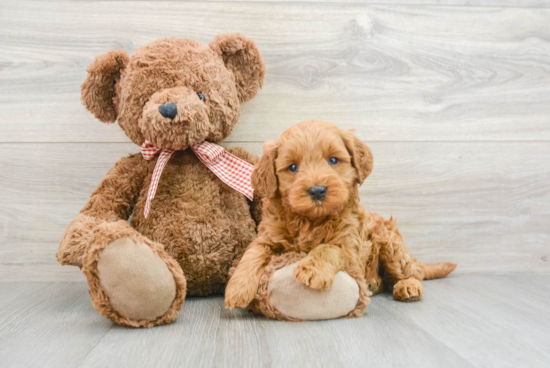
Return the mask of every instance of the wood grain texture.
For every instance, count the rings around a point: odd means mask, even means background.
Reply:
[[[0,3],[0,279],[0,366],[5,367],[294,367],[396,367],[543,367],[550,359],[546,343],[550,338],[550,147],[550,0],[387,0],[367,0],[187,1],[5,0]],[[241,119],[226,145],[244,147],[260,155],[263,141],[276,139],[284,129],[302,120],[323,119],[355,131],[374,151],[376,168],[361,190],[362,203],[371,211],[394,216],[411,252],[423,262],[452,261],[460,266],[449,278],[425,282],[425,295],[421,303],[395,303],[388,293],[376,296],[362,319],[303,323],[272,322],[241,310],[225,311],[222,297],[188,298],[176,323],[152,329],[129,329],[114,325],[92,309],[85,282],[52,283],[47,281],[85,281],[77,267],[61,267],[54,258],[61,235],[108,170],[121,157],[138,151],[117,125],[102,125],[80,105],[79,87],[85,77],[85,68],[96,55],[117,47],[132,53],[141,45],[160,37],[179,35],[207,43],[215,34],[240,31],[257,42],[267,66],[267,81],[259,96],[243,106]]]
[[[2,365],[15,368],[33,366],[62,368],[67,367],[274,367],[393,367],[400,366],[447,367],[544,367],[550,358],[546,343],[550,338],[550,332],[547,327],[550,320],[550,275],[453,275],[448,278],[424,282],[425,292],[422,302],[414,303],[393,302],[390,294],[381,294],[374,297],[364,316],[358,319],[295,323],[270,321],[240,309],[230,311],[223,309],[223,297],[191,298],[186,301],[177,320],[170,325],[148,329],[132,329],[116,326],[97,314],[91,307],[85,283],[0,283],[0,294],[13,302],[0,305],[0,359]]]
[[[345,4],[349,3],[356,4],[385,5],[400,5],[417,6],[421,5],[454,6],[483,7],[502,7],[525,8],[550,8],[550,0],[300,0],[301,3],[327,3]],[[137,1],[153,3],[160,2],[188,2],[192,3],[205,2],[235,2],[258,3],[275,2],[279,3],[292,2],[297,2],[294,0],[205,0],[200,1],[194,0],[133,0]],[[82,2],[87,2],[91,3],[98,2],[105,2],[105,0],[76,0]],[[37,1],[63,2],[68,0],[39,0]],[[126,2],[129,0],[108,0],[111,2],[117,1]]]
[[[545,142],[468,142],[367,142],[374,152],[375,169],[361,189],[362,204],[370,211],[377,212],[388,218],[392,215],[397,217],[398,225],[411,252],[423,262],[448,261],[458,263],[457,273],[485,272],[490,273],[529,272],[550,274],[550,234],[548,230],[550,214],[550,146]],[[67,226],[78,213],[110,167],[123,156],[139,150],[132,144],[106,144],[0,144],[0,201],[2,208],[0,212],[0,280],[49,281],[78,281],[84,279],[77,268],[59,266],[54,257],[60,239]],[[261,153],[262,143],[241,143],[240,145],[257,154]]]
[[[362,139],[373,141],[451,141],[550,140],[550,26],[550,9],[452,6],[342,4],[332,3],[146,2],[142,1],[106,2],[75,1],[51,2],[21,0],[2,2],[0,14],[0,142],[129,142],[118,126],[103,126],[80,105],[79,86],[85,78],[85,69],[95,55],[117,47],[132,52],[139,46],[157,38],[175,34],[207,42],[217,33],[239,31],[256,41],[267,65],[266,85],[256,99],[244,105],[241,119],[229,141],[263,141],[273,139],[284,128],[304,120],[316,118],[355,128]]]
[[[93,348],[106,334],[113,324],[95,311],[90,303],[86,283],[50,284],[46,283],[24,284],[0,283],[0,296],[5,297],[11,297],[11,302],[0,305],[0,364],[4,367],[76,367]],[[13,299],[14,290],[17,290],[17,297]],[[19,289],[29,291],[22,294]],[[38,286],[40,290],[33,290]]]
[[[268,351],[264,335],[259,333],[258,317],[249,318],[244,310],[229,312],[224,309],[223,298],[219,297],[191,298],[186,300],[176,323],[166,326],[129,333],[127,328],[113,326],[110,332],[82,362],[82,367],[118,367],[122,365],[150,367],[174,366],[181,367],[249,367],[268,366],[264,350]],[[154,349],[155,353],[142,354],[145,346],[148,351]],[[154,346],[149,346],[149,341],[154,342]]]
[[[546,342],[549,334],[550,313],[541,306],[539,293],[548,293],[550,285],[544,278],[533,283],[527,278],[517,278],[508,276],[502,279],[481,278],[479,283],[459,281],[457,277],[446,280],[446,287],[439,287],[427,301],[433,309],[420,314],[414,320],[415,324],[425,330],[438,340],[444,337],[447,342],[456,348],[452,349],[470,361],[486,367],[495,366],[520,366],[529,365],[524,354],[518,356],[507,350],[513,346],[516,351],[529,351],[529,355],[544,366],[550,357]],[[392,311],[397,314],[414,312],[398,304]],[[531,296],[539,300],[526,309],[525,304]],[[489,346],[497,340],[499,346],[481,350],[479,346]],[[416,309],[417,314],[423,306],[413,305],[411,309]],[[531,285],[528,290],[522,291],[526,283]],[[490,308],[492,313],[483,313]]]

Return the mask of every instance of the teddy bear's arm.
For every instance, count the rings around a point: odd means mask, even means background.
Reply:
[[[147,165],[141,155],[131,155],[122,159],[111,168],[79,214],[72,222],[66,230],[60,243],[59,249],[56,255],[59,262],[63,265],[67,264],[81,266],[82,256],[92,240],[94,233],[102,223],[123,220],[121,226],[130,226],[124,223],[131,215],[147,173]]]
[[[262,198],[255,191],[253,201],[247,201],[249,202],[251,214],[257,225],[261,222],[262,214]],[[249,152],[243,148],[239,147],[233,147],[226,150],[234,155],[251,164],[255,165],[259,159],[257,155]]]

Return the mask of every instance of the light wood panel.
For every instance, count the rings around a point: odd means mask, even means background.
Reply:
[[[363,139],[372,141],[503,140],[550,140],[550,26],[550,9],[400,5],[383,5],[325,3],[153,2],[135,1],[113,2],[66,1],[60,2],[26,1],[2,2],[0,16],[0,142],[128,142],[118,126],[103,126],[79,104],[79,86],[85,78],[85,68],[98,54],[114,48],[123,48],[132,53],[138,46],[157,38],[175,34],[207,42],[217,33],[240,31],[256,41],[267,64],[267,82],[258,97],[244,106],[241,121],[228,141],[263,141],[275,138],[281,130],[300,121],[316,118],[355,128]]]
[[[301,0],[300,3],[330,3],[345,4],[349,3],[356,4],[385,5],[434,6],[432,5],[443,6],[458,6],[481,7],[502,7],[525,8],[546,8],[550,7],[550,2],[547,0]],[[133,0],[136,1],[153,3],[160,2],[188,2],[192,3],[207,2],[222,2],[230,3],[235,2],[258,3],[275,2],[279,3],[292,2],[297,2],[293,0],[209,0],[204,0],[200,1],[194,0]],[[105,0],[78,0],[76,1],[93,3],[96,2],[105,2]],[[68,0],[39,0],[37,1],[63,2]],[[118,1],[125,2],[129,0],[107,0],[110,2]]]
[[[424,299],[425,305],[413,305],[409,308],[401,303],[391,307],[392,313],[399,314],[415,314],[414,323],[417,328],[421,328],[438,340],[444,339],[448,346],[452,346],[455,352],[480,367],[512,366],[544,366],[550,357],[547,347],[548,331],[546,327],[550,322],[547,303],[536,301],[531,305],[530,295],[538,299],[538,292],[533,286],[539,287],[541,291],[547,293],[549,289],[549,280],[544,278],[533,282],[530,277],[507,276],[502,278],[482,277],[473,277],[467,281],[452,278],[436,285],[436,291],[431,293],[429,299]],[[426,281],[425,286],[431,287],[430,283]],[[429,310],[423,309],[429,304]],[[535,360],[529,361],[532,356]]]
[[[0,366],[83,367],[197,366],[202,367],[358,367],[371,366],[474,367],[505,366],[540,367],[547,364],[550,316],[550,144],[550,0],[365,0],[189,1],[4,0],[0,1],[0,283]],[[107,171],[122,156],[139,151],[116,125],[102,125],[80,105],[79,87],[94,56],[117,47],[131,52],[155,38],[177,35],[207,43],[215,34],[240,31],[257,42],[268,68],[266,86],[253,101],[243,105],[241,120],[226,145],[240,145],[260,155],[263,141],[276,139],[285,128],[307,119],[327,120],[352,129],[373,148],[376,168],[361,190],[362,203],[371,211],[395,216],[409,250],[423,262],[452,261],[460,266],[449,278],[425,282],[425,295],[421,303],[395,303],[389,294],[376,296],[362,319],[301,323],[269,321],[241,310],[225,311],[221,297],[187,299],[175,324],[151,329],[128,329],[114,325],[92,309],[85,282],[82,275],[77,267],[61,267],[54,258],[60,237]]]
[[[0,357],[1,365],[5,367],[77,367],[85,357],[101,340],[111,327],[112,323],[97,313],[93,308],[87,294],[87,285],[83,283],[54,284],[46,283],[27,284],[23,283],[0,283],[0,295],[11,299],[10,303],[0,304]],[[11,297],[15,293],[16,298]],[[36,290],[37,285],[40,289]]]
[[[373,297],[365,315],[358,319],[295,323],[270,321],[240,309],[230,311],[223,309],[223,297],[195,298],[187,299],[177,320],[171,325],[149,329],[132,329],[115,326],[91,308],[86,283],[0,283],[0,295],[11,303],[0,303],[0,360],[4,366],[16,368],[33,366],[50,367],[271,367],[394,367],[398,366],[449,367],[544,367],[550,358],[546,343],[550,338],[550,333],[547,327],[550,322],[550,275],[452,275],[448,278],[424,282],[425,293],[421,302],[403,303],[393,301],[389,293]]]
[[[479,272],[499,273],[514,272],[549,273],[550,235],[548,228],[550,221],[550,145],[545,142],[444,143],[422,142],[368,142],[375,154],[375,169],[361,189],[362,202],[368,210],[387,216],[396,216],[407,245],[416,257],[425,262],[449,261],[459,263],[458,273]],[[0,212],[0,280],[41,280],[72,281],[84,279],[76,267],[59,267],[54,257],[60,238],[67,226],[83,206],[108,169],[121,157],[139,149],[133,144],[106,144],[0,144],[0,201],[2,208]],[[240,144],[254,153],[261,153],[261,143]]]

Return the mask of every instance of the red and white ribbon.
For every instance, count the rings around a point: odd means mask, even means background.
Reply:
[[[254,166],[243,160],[229,153],[222,147],[216,144],[204,141],[204,142],[191,146],[191,148],[202,163],[207,167],[221,180],[226,184],[244,195],[251,200],[253,199],[253,189],[251,183],[251,176]],[[175,150],[158,148],[145,141],[141,147],[141,152],[145,160],[151,160],[160,150],[160,155],[155,166],[149,188],[144,213],[146,219],[148,217],[152,200],[155,196],[161,174],[168,161]]]

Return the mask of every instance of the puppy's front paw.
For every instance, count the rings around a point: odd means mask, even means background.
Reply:
[[[229,282],[226,288],[225,295],[225,308],[232,309],[236,307],[246,308],[254,298],[256,294],[257,289],[257,285],[249,281],[243,280],[240,281],[232,278]]]
[[[330,290],[332,286],[335,274],[331,267],[323,263],[315,261],[312,257],[306,257],[300,261],[293,271],[297,281],[313,289]]]

